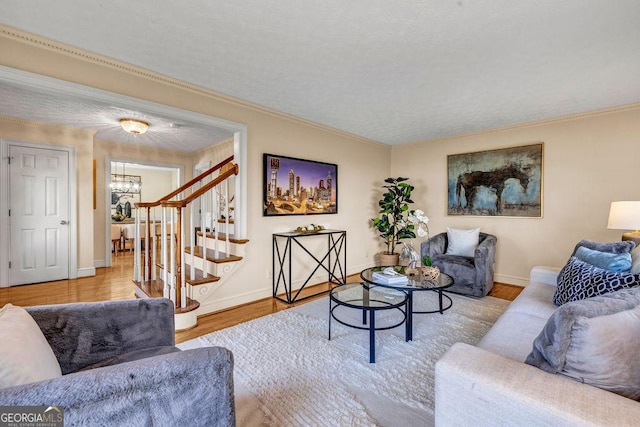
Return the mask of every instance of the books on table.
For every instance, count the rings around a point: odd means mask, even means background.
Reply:
[[[386,274],[382,272],[373,272],[372,276],[375,282],[377,283],[389,285],[398,285],[407,284],[408,280],[407,276],[401,274],[391,275]]]

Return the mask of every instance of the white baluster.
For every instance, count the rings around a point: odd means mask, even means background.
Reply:
[[[167,208],[162,206],[161,231],[160,235],[161,241],[161,253],[163,269],[162,272],[162,279],[164,283],[164,289],[163,296],[170,299],[170,286],[168,282],[168,261],[167,257],[166,236],[167,216],[166,214]]]
[[[230,251],[230,241],[229,237],[230,233],[230,217],[229,212],[230,214],[229,203],[229,177],[225,181],[225,231],[226,235],[225,244],[225,252],[229,257]]]
[[[190,210],[189,227],[191,253],[190,254],[190,275],[192,281],[195,277],[195,252],[197,244],[195,233],[194,214],[194,207],[193,204]]]
[[[176,295],[175,291],[176,281],[175,282],[176,274],[175,246],[175,208],[171,208],[171,220],[170,243],[170,266],[169,264],[170,272],[170,278],[169,276],[170,288],[172,297],[171,298],[175,305],[176,302]]]
[[[156,229],[155,210],[155,206],[153,209],[152,223],[152,227],[150,233],[150,238],[152,246],[152,259],[151,263],[152,265],[151,276],[151,280],[156,280],[156,267],[157,261],[156,238]]]
[[[135,259],[136,281],[142,282],[142,270],[140,264],[140,258],[141,254],[140,247],[140,219],[139,210],[137,207],[135,210],[136,214],[135,216],[134,239],[134,253]]]
[[[214,258],[217,259],[219,258],[219,250],[218,246],[219,240],[219,221],[218,223],[219,197],[218,195],[219,191],[219,184],[210,190],[211,192],[211,202],[212,220],[212,224],[216,223],[215,224],[215,228],[211,230],[213,230],[213,234],[215,243],[214,254]]]
[[[186,304],[187,300],[186,295],[186,279],[185,281],[186,272],[184,244],[185,240],[185,228],[187,227],[181,226],[181,237],[182,247],[180,252],[181,278],[181,296],[182,294],[181,303],[181,307],[186,309]],[[181,218],[185,218],[184,213],[185,208],[181,206]]]

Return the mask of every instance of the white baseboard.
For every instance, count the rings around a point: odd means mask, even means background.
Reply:
[[[79,268],[77,271],[77,277],[86,277],[95,276],[96,274],[95,266],[91,268]]]
[[[496,282],[526,287],[529,282],[529,278],[499,274],[495,273],[494,276],[494,282]]]
[[[101,268],[106,267],[106,260],[102,259],[104,260],[94,260],[94,267],[97,268]]]
[[[272,289],[269,287],[222,299],[217,299],[210,301],[206,301],[202,302],[196,313],[198,317],[225,309],[245,304],[250,302],[254,302],[261,299],[267,298],[272,296]]]

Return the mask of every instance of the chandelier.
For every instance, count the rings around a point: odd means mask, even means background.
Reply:
[[[112,191],[128,193],[139,193],[141,189],[142,182],[139,176],[126,175],[125,169],[125,165],[126,164],[122,163],[122,174],[117,174],[117,163],[116,166],[116,173],[111,175],[111,181],[109,186]]]
[[[121,127],[126,131],[135,135],[144,134],[147,130],[150,125],[146,122],[129,118],[121,118],[120,123]]]

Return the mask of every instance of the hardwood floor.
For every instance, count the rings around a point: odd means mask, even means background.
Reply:
[[[4,288],[0,288],[0,307],[7,303],[23,306],[114,300],[130,299],[135,298],[132,280],[133,259],[131,253],[122,253],[112,259],[112,267],[96,269],[96,276],[84,278]],[[296,306],[324,296],[324,294],[290,305],[269,297],[264,299],[204,316],[198,318],[198,325],[194,328],[176,333],[176,342],[182,342],[221,329]],[[523,290],[519,286],[495,283],[490,295],[502,299],[513,300]],[[300,296],[312,294],[329,288],[326,283],[304,289]],[[348,276],[348,282],[360,282],[359,274]]]

